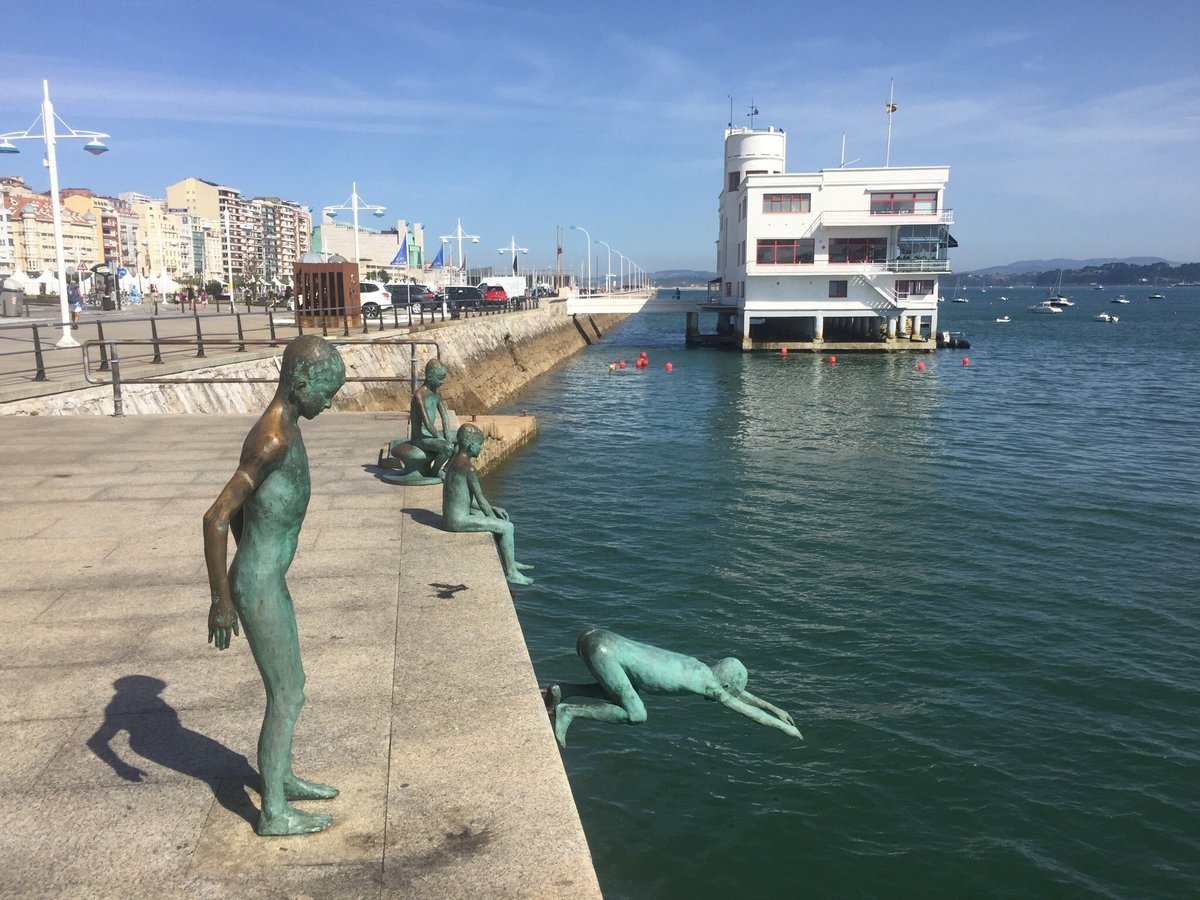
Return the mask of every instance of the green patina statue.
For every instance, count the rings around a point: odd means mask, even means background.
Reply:
[[[410,436],[408,441],[393,441],[380,453],[379,464],[381,468],[401,470],[395,473],[386,473],[380,478],[388,483],[407,485],[436,484],[442,480],[442,470],[453,453],[455,445],[449,434],[449,415],[439,391],[448,373],[447,367],[436,358],[428,361],[425,368],[424,382],[412,395],[410,406]]]
[[[293,559],[310,495],[309,464],[298,421],[301,416],[311,420],[328,407],[345,380],[344,364],[336,349],[318,336],[306,335],[293,340],[285,349],[277,392],[244,441],[238,469],[203,518],[205,556],[211,591],[207,639],[223,651],[238,632],[239,617],[266,689],[266,709],[258,744],[258,762],[262,786],[262,808],[256,831],[261,835],[293,835],[320,831],[332,825],[331,815],[307,813],[291,806],[287,801],[328,799],[337,796],[336,788],[300,779],[292,770],[292,745],[296,722],[303,704],[304,671],[302,667],[295,614],[285,575]],[[232,565],[226,570],[228,534],[231,530],[238,545]]]
[[[504,509],[490,504],[483,493],[474,461],[480,454],[485,438],[484,433],[475,424],[464,424],[457,430],[457,451],[446,466],[443,487],[443,513],[446,531],[455,532],[489,532],[493,534],[508,583],[519,585],[532,584],[532,579],[521,573],[534,567],[517,562],[515,558],[514,526]]]
[[[581,633],[577,640],[577,652],[597,682],[551,684],[544,692],[547,707],[553,718],[556,739],[565,749],[567,732],[573,719],[580,718],[616,723],[640,723],[647,720],[647,712],[638,692],[654,694],[696,694],[717,702],[761,724],[776,728],[791,736],[803,739],[789,714],[745,690],[749,673],[737,658],[725,658],[710,667],[692,657],[633,641],[605,629],[593,628]],[[569,704],[561,701],[568,696],[583,696],[607,702],[593,704]]]

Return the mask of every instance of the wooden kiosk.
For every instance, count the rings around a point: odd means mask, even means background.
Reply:
[[[358,266],[336,255],[329,263],[295,263],[293,268],[297,316],[305,327],[337,326],[362,326],[362,317],[359,288]]]

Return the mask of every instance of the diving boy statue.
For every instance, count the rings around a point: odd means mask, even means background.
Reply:
[[[266,689],[266,709],[258,743],[258,763],[262,786],[262,808],[256,831],[261,835],[294,835],[321,831],[333,824],[331,815],[304,812],[290,805],[288,801],[331,799],[339,793],[335,788],[301,779],[292,770],[292,746],[296,722],[304,700],[304,680],[295,614],[285,575],[294,556],[310,495],[309,463],[298,423],[300,416],[311,420],[331,405],[332,399],[345,382],[345,366],[335,347],[316,335],[304,335],[290,342],[283,355],[279,383],[275,395],[244,441],[238,468],[205,515],[203,525],[205,555],[212,600],[208,620],[209,641],[223,651],[239,631],[239,617]],[[226,570],[228,535],[231,530],[238,545],[232,565]]]
[[[523,585],[531,584],[533,579],[521,573],[534,567],[515,561],[514,527],[505,509],[490,504],[483,493],[474,461],[480,454],[485,438],[483,431],[474,424],[462,424],[457,432],[456,451],[443,472],[443,514],[446,530],[452,532],[491,532],[496,543],[506,579],[510,584]]]
[[[582,718],[606,722],[635,724],[646,721],[647,713],[639,692],[654,694],[696,694],[717,702],[761,724],[776,728],[791,736],[802,739],[790,714],[746,691],[748,676],[745,666],[735,658],[725,658],[710,667],[692,657],[633,641],[605,629],[591,628],[581,633],[577,640],[577,653],[595,678],[597,683],[562,683],[550,685],[544,692],[548,710],[553,717],[556,740],[565,749],[567,732],[573,719]],[[561,701],[568,696],[582,696],[605,701],[593,704],[569,704]]]

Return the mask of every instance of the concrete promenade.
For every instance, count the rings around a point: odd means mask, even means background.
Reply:
[[[440,529],[440,488],[394,488],[375,479],[370,467],[383,440],[407,433],[403,414],[330,412],[302,425],[312,467],[312,498],[290,577],[308,682],[294,749],[298,773],[340,787],[336,800],[299,806],[332,812],[336,825],[324,834],[263,839],[252,831],[258,805],[255,747],[264,702],[262,685],[243,636],[223,653],[206,644],[207,582],[202,555],[201,516],[234,470],[241,443],[255,416],[6,417],[0,421],[0,783],[0,895],[7,897],[600,897],[595,872],[491,537],[448,534]]]

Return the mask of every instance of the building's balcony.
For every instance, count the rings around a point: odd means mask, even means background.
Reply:
[[[889,227],[893,225],[938,224],[953,224],[953,210],[947,209],[937,211],[917,212],[904,212],[872,213],[869,209],[857,210],[824,210],[820,216],[820,225],[825,226],[878,226]]]

